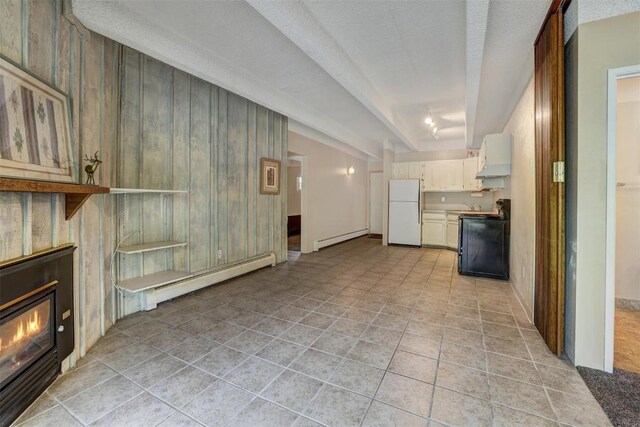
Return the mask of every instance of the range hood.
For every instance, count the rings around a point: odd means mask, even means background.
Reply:
[[[498,165],[494,164],[486,164],[483,170],[479,171],[476,175],[476,179],[482,179],[489,178],[510,176],[511,172],[511,164],[502,164]]]
[[[479,158],[479,171],[476,175],[476,179],[484,180],[494,178],[503,178],[511,175],[511,135],[508,133],[503,133],[499,134],[490,134],[485,136],[480,149]]]

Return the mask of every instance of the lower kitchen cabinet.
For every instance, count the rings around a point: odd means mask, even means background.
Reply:
[[[458,244],[458,213],[453,213],[447,214],[444,212],[424,212],[422,222],[422,245],[428,246],[444,247],[457,250]]]
[[[453,249],[458,249],[458,227],[459,229],[457,218],[454,220],[447,220],[446,235],[446,247]]]
[[[442,212],[423,212],[422,227],[422,244],[430,246],[445,246],[446,240],[446,215]]]

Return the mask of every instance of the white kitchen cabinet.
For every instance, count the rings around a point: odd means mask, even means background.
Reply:
[[[479,172],[484,178],[503,177],[511,175],[511,137],[509,133],[503,133],[501,134],[490,134],[485,136],[482,143],[479,154]]]
[[[393,162],[392,165],[392,179],[423,179],[423,162]]]
[[[424,180],[423,191],[428,192],[450,192],[463,191],[464,183],[464,170],[463,159],[458,160],[432,161],[424,162]]]
[[[470,158],[464,159],[463,166],[463,180],[464,178],[463,187],[464,191],[480,191],[482,188],[482,181],[475,178],[477,173],[479,170],[479,157],[474,157]]]
[[[422,243],[423,245],[444,247],[446,243],[446,216],[444,212],[423,212],[422,227]]]
[[[423,179],[423,162],[408,162],[408,178],[411,179]]]
[[[457,249],[458,245],[459,237],[458,238],[459,229],[458,214],[447,214],[446,235],[446,247],[453,249]]]
[[[429,162],[424,162],[424,192],[437,192],[442,191],[442,179],[443,171],[441,163],[434,161]]]
[[[442,162],[443,175],[444,179],[442,185],[443,191],[463,191],[463,185],[464,181],[463,176],[463,160],[451,160],[447,161]]]
[[[396,162],[392,163],[392,179],[407,179],[408,177],[408,168],[407,163],[401,162]]]

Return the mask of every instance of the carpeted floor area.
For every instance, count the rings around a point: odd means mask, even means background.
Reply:
[[[614,373],[610,374],[602,371],[578,366],[578,370],[588,387],[607,415],[614,426],[619,427],[636,427],[640,426],[640,374],[630,372],[618,369],[614,369]]]

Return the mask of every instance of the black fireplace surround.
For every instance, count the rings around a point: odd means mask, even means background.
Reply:
[[[60,371],[61,363],[73,350],[74,341],[73,288],[73,254],[75,247],[71,245],[49,250],[34,255],[0,263],[0,427],[8,426],[54,381]]]

